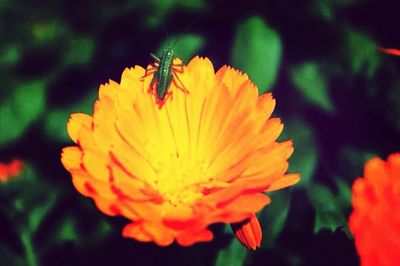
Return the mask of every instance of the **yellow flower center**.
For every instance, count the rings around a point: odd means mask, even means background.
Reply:
[[[171,155],[169,159],[158,164],[157,179],[149,181],[162,196],[164,200],[165,200],[173,206],[185,205],[189,205],[197,199],[202,196],[200,184],[207,180],[208,180],[207,167],[204,163],[198,162],[186,156],[177,157],[176,155]]]

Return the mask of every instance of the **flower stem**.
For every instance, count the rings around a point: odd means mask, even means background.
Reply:
[[[31,234],[28,230],[23,230],[21,234],[21,240],[23,245],[27,263],[28,266],[36,266],[38,265],[36,256],[34,250]]]

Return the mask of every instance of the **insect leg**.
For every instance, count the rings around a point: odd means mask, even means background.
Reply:
[[[161,100],[157,98],[156,99],[156,103],[157,103],[159,108],[161,109],[161,108],[170,97],[172,101],[173,97],[173,95],[172,91],[167,91],[163,99]]]
[[[155,63],[153,67],[148,68],[145,70],[145,74],[140,78],[143,79],[148,76],[154,74],[156,71],[157,73],[158,67],[159,69],[159,64],[157,63]]]
[[[182,74],[184,70],[183,71],[183,67],[186,65],[182,63],[183,64],[175,64],[172,66],[172,70],[175,72]],[[176,68],[177,67],[179,68]]]
[[[144,75],[141,77],[141,81],[143,81],[143,79],[155,73],[156,72],[158,71],[156,70],[150,70],[148,71],[146,70]]]
[[[178,76],[175,72],[172,72],[172,74],[180,84],[177,84],[174,78],[172,81],[178,89],[179,89],[186,94],[189,94],[189,91],[187,90],[182,82]]]
[[[157,87],[158,80],[154,75],[151,81],[148,89],[148,93],[155,95],[156,95]]]
[[[172,66],[172,70],[174,71],[171,71],[173,76],[179,81],[180,85],[179,85],[173,80],[174,83],[176,87],[182,91],[186,94],[189,94],[189,92],[185,87],[183,83],[180,79],[176,73],[183,73],[184,71],[183,67],[186,65],[182,63],[180,64],[175,64]]]

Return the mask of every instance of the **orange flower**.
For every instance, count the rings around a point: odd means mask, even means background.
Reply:
[[[349,226],[355,238],[355,243],[363,266],[374,265],[387,266],[397,265],[400,261],[400,254],[399,250],[400,244],[400,154],[391,154],[386,162],[378,158],[372,159],[366,163],[364,173],[364,178],[357,178],[352,187],[352,199],[353,211],[349,220]]]
[[[82,114],[73,114],[68,124],[69,135],[77,145],[64,148],[62,154],[62,163],[72,176],[73,184],[80,193],[93,199],[100,210],[109,216],[121,215],[132,221],[123,230],[123,236],[146,242],[153,241],[162,246],[169,245],[175,240],[181,245],[187,246],[200,241],[210,241],[214,235],[206,228],[213,223],[235,223],[253,217],[254,213],[262,209],[271,200],[263,192],[290,186],[300,180],[298,175],[284,175],[288,167],[287,161],[293,150],[291,141],[278,143],[276,140],[284,127],[278,118],[269,118],[276,102],[269,93],[258,97],[257,87],[249,81],[248,76],[225,65],[215,73],[211,62],[206,58],[195,57],[179,74],[179,78],[189,92],[185,93],[173,83],[169,89],[172,94],[160,108],[156,103],[155,95],[148,90],[153,75],[144,76],[146,70],[139,66],[124,70],[120,84],[113,81],[99,87],[99,99],[95,103],[93,116]]]
[[[12,177],[19,176],[24,167],[24,163],[21,160],[15,159],[8,163],[9,164],[4,163],[0,163],[0,181],[2,182],[6,182]]]

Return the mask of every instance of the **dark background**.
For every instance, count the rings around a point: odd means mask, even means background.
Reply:
[[[400,150],[400,82],[399,78],[400,57],[381,53],[377,47],[400,47],[399,14],[395,1],[344,0],[274,1],[177,0],[155,1],[22,1],[0,0],[0,162],[7,162],[14,158],[21,158],[28,165],[20,176],[0,185],[0,265],[277,265],[358,265],[358,258],[347,223],[351,208],[351,185],[357,176],[361,176],[365,162],[374,155],[384,158],[389,154]],[[108,217],[99,212],[90,199],[83,198],[72,186],[69,175],[60,164],[60,149],[70,144],[65,125],[71,112],[91,112],[99,85],[111,79],[119,82],[123,69],[136,65],[145,66],[151,62],[150,53],[158,54],[168,43],[185,62],[196,54],[210,58],[216,69],[227,63],[247,73],[258,86],[261,94],[270,90],[278,101],[274,116],[279,116],[285,125],[282,139],[294,139],[295,151],[290,161],[290,171],[302,173],[302,181],[290,189],[271,193],[272,203],[258,215],[264,231],[262,247],[254,252],[248,251],[233,239],[229,227],[214,225],[215,238],[212,242],[199,244],[186,248],[175,245],[163,247],[122,238],[120,231],[127,222],[124,218]]]

